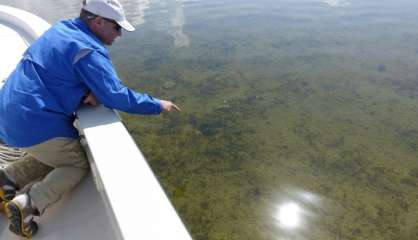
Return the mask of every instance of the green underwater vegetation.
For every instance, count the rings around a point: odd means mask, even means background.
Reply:
[[[416,43],[418,32],[398,22],[393,32],[387,34],[383,25],[376,23],[373,31],[348,16],[337,17],[337,13],[317,22],[304,15],[298,20],[291,16],[274,16],[270,19],[256,15],[251,17],[233,16],[228,20],[195,15],[185,16],[191,22],[183,27],[190,40],[190,46],[176,48],[171,37],[146,25],[137,35],[126,38],[111,50],[120,75],[130,87],[163,99],[171,99],[183,108],[183,112],[153,117],[122,114],[126,124],[191,234],[194,240],[348,239],[383,240],[418,239],[418,96],[417,73],[418,57]],[[289,231],[279,224],[275,213],[280,203],[287,199],[297,200],[306,212],[305,226],[299,230]],[[315,202],[301,199],[300,192],[316,196],[319,200]],[[129,42],[136,51],[130,53],[123,41]],[[282,25],[273,24],[277,19]]]

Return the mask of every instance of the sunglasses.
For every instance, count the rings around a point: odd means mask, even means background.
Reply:
[[[121,31],[121,27],[115,20],[106,18],[102,18],[105,20],[114,24],[114,29],[119,32]]]

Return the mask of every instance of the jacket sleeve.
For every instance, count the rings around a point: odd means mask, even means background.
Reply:
[[[130,89],[123,84],[117,76],[110,59],[106,56],[96,51],[91,51],[85,55],[74,64],[75,70],[82,80],[104,106],[130,113],[141,114],[161,114],[162,109],[160,100],[149,95],[136,92]]]

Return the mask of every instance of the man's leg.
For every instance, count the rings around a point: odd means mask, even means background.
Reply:
[[[53,168],[39,161],[29,154],[26,154],[24,157],[9,165],[8,165],[4,171],[7,177],[16,184],[19,189],[25,187],[29,183],[33,181],[46,176]]]
[[[89,166],[87,158],[79,139],[63,138],[55,138],[45,142],[23,150],[44,164],[53,167],[53,170],[48,173],[43,180],[35,183],[28,192],[28,194],[34,203],[40,214],[44,212],[46,208],[60,199],[62,195],[74,188],[81,180],[83,176],[87,173]]]
[[[30,189],[27,194],[23,194],[16,196],[13,200],[6,204],[6,211],[8,216],[11,221],[11,230],[17,234],[30,237],[37,232],[37,226],[33,219],[33,215],[37,212],[39,215],[43,213],[47,207],[59,200],[64,194],[76,186],[87,172],[89,166],[86,155],[78,139],[60,138],[55,138],[48,141],[28,148],[24,148],[23,150],[44,164],[54,168],[40,181],[35,183]]]
[[[13,162],[4,169],[0,170],[0,200],[1,208],[7,202],[11,200],[15,197],[17,191],[25,187],[30,183],[43,177],[50,172],[53,168],[42,163],[36,160],[33,156],[27,154],[14,162]]]

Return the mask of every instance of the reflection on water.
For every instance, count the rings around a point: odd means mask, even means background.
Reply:
[[[183,27],[185,23],[185,19],[183,11],[183,4],[181,0],[176,0],[174,6],[175,6],[170,15],[170,25],[168,28],[168,32],[174,39],[174,45],[177,47],[187,47],[189,44],[189,39],[187,35],[183,32]]]
[[[318,214],[318,210],[326,207],[321,205],[325,202],[320,197],[313,193],[294,189],[288,189],[280,193],[278,201],[276,204],[275,211],[273,212],[274,220],[278,229],[277,236],[281,239],[310,239],[309,237],[316,225]]]
[[[165,32],[173,38],[173,43],[175,47],[187,47],[189,44],[189,37],[184,33],[183,28],[185,21],[183,10],[183,0],[130,0],[126,1],[121,1],[124,6],[126,6],[126,13],[133,25],[138,26],[144,24],[147,18],[151,18],[151,25],[153,25],[153,29]]]
[[[138,26],[145,22],[145,11],[149,8],[150,2],[150,0],[120,0],[121,4],[123,5],[129,20],[133,26]]]
[[[350,4],[348,0],[323,0],[325,3],[332,7],[342,7],[346,6]]]
[[[291,230],[297,227],[301,226],[302,211],[298,204],[293,202],[289,202],[283,204],[278,207],[277,215],[276,217],[278,221],[279,226],[283,229],[286,230]]]
[[[418,2],[414,0],[296,0],[179,1],[175,0],[147,1],[126,0],[128,17],[139,25],[135,33],[127,33],[112,46],[111,53],[121,78],[131,87],[173,100],[183,107],[183,113],[155,118],[123,115],[128,126],[195,240],[309,240],[348,239],[371,240],[413,240],[418,236],[418,83]],[[78,4],[62,1],[43,1],[44,10],[40,8],[40,1],[4,0],[27,8],[53,22],[64,16],[78,14]],[[56,2],[62,2],[68,9],[58,15]]]

